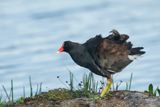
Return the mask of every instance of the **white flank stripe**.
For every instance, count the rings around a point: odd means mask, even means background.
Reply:
[[[114,73],[115,73],[115,71],[108,69],[109,72]]]
[[[137,59],[140,55],[128,55],[128,58],[131,60]]]

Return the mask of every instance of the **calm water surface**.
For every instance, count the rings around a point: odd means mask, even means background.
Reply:
[[[31,76],[34,87],[33,87],[36,91],[36,84],[42,82],[44,91],[55,88],[65,86],[55,77],[59,76],[62,81],[68,80],[69,74],[67,69],[71,70],[79,81],[84,73],[88,73],[88,70],[77,65],[73,62],[68,54],[64,53],[60,54],[56,54],[57,49],[62,45],[63,41],[68,40],[76,41],[82,43],[88,39],[98,34],[108,35],[108,32],[113,29],[117,29],[121,32],[130,35],[130,39],[134,44],[134,46],[144,46],[147,53],[142,57],[138,59],[131,64],[120,73],[114,75],[115,81],[128,81],[131,73],[133,73],[133,81],[132,90],[139,90],[144,91],[149,83],[153,83],[156,86],[160,86],[160,49],[160,11],[160,0],[136,0],[132,1],[126,0],[94,0],[90,1],[72,0],[34,0],[0,0],[0,85],[4,85],[9,91],[10,85],[10,80],[13,79],[14,83],[15,95],[19,96],[22,95],[22,87],[26,86],[26,93],[29,89],[28,77]],[[100,80],[101,76],[96,76],[96,80]],[[0,93],[4,94],[2,89],[0,86]],[[120,87],[124,90],[124,84]]]

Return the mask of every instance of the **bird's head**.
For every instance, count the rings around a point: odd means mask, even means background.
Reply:
[[[72,46],[72,42],[70,41],[64,41],[64,42],[60,48],[58,49],[58,53],[63,52],[69,52],[71,50]]]

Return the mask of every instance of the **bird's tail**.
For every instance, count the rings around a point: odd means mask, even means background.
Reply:
[[[146,53],[144,52],[146,51],[142,51],[143,47],[134,47],[136,48],[132,48],[131,47],[130,52],[128,56],[129,59],[132,60],[136,59],[140,56]]]
[[[146,52],[141,50],[145,48],[141,47],[134,47],[136,48],[131,48],[130,53],[130,55],[141,55],[146,54],[144,53]]]

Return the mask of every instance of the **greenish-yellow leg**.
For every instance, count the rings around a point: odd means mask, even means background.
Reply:
[[[112,79],[107,79],[107,86],[103,89],[101,94],[100,97],[104,97],[109,91],[111,87],[112,83]]]

